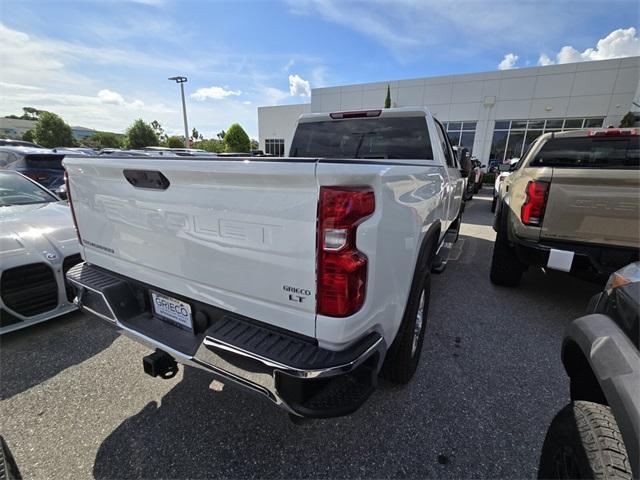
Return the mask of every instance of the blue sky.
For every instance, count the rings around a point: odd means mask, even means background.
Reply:
[[[181,117],[178,88],[166,78],[178,74],[187,76],[189,122],[208,137],[238,120],[253,138],[257,138],[257,106],[309,102],[309,88],[325,86],[482,71],[640,54],[640,41],[635,28],[640,17],[639,3],[633,0],[514,0],[376,0],[360,1],[338,0],[241,1],[115,0],[2,0],[0,7],[0,114],[20,113],[22,105],[56,111],[71,124],[122,132],[133,119],[159,120],[170,133],[181,133]]]

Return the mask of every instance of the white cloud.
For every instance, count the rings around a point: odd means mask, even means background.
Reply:
[[[272,105],[276,104],[290,95],[287,92],[274,87],[262,87],[261,91],[263,95],[267,98]]]
[[[504,57],[502,61],[498,64],[498,69],[501,70],[506,70],[515,68],[517,60],[519,59],[519,56],[513,53],[509,53],[504,56]]]
[[[123,97],[119,93],[106,89],[98,91],[97,95],[101,102],[107,104],[121,105],[125,103]]]
[[[239,96],[242,92],[239,90],[228,90],[223,87],[214,86],[206,88],[200,88],[196,90],[197,91],[189,96],[199,101],[203,101],[208,98],[218,100],[228,97],[233,96]]]
[[[579,62],[584,61],[601,60],[640,55],[640,39],[634,26],[626,29],[621,28],[613,31],[604,38],[599,40],[594,48],[588,48],[581,52],[572,46],[563,46],[555,56],[555,60],[545,54],[541,54],[538,61],[538,65],[547,65]]]
[[[289,91],[292,96],[300,96],[307,97],[311,95],[310,85],[309,81],[302,79],[298,74],[294,74],[288,76],[289,82]]]

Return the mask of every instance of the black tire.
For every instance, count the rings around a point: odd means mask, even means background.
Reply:
[[[526,267],[517,257],[514,247],[509,245],[507,235],[507,227],[505,214],[500,214],[497,224],[497,233],[493,251],[490,275],[491,282],[495,285],[513,287],[517,286]]]
[[[0,435],[0,480],[21,480],[22,478],[16,463],[3,437]]]
[[[494,213],[495,213],[497,204],[497,197],[494,196],[492,200],[491,207],[491,212]]]
[[[427,322],[430,288],[430,268],[423,268],[414,277],[414,281],[411,290],[403,319],[396,337],[388,351],[381,372],[381,376],[391,382],[399,384],[406,384],[413,376],[417,368],[421,354]],[[423,293],[425,297],[422,315],[422,325],[417,337],[417,344],[414,349],[414,341],[417,316],[420,304],[420,300]]]
[[[474,184],[474,188],[473,190],[474,194],[477,194],[479,192],[480,188],[479,184],[477,183]]]
[[[567,479],[572,478],[606,480],[632,480],[632,473],[625,446],[617,424],[609,407],[595,403],[583,401],[577,401],[568,405],[559,412],[553,420],[547,432],[541,454],[538,475],[539,479]]]

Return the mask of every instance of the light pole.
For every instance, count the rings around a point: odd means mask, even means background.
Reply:
[[[175,76],[168,79],[172,80],[179,84],[180,84],[181,92],[182,103],[184,124],[185,138],[185,148],[190,148],[188,129],[186,109],[185,99],[184,92],[184,83],[187,82],[187,78],[183,76]]]

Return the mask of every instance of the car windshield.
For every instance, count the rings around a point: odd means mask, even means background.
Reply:
[[[46,203],[58,201],[59,200],[38,185],[19,174],[5,171],[0,171],[0,207],[18,205]]]
[[[368,118],[325,121],[299,124],[292,142],[290,157],[341,158],[431,159],[433,159],[432,149],[425,117],[399,117],[397,118]]]

